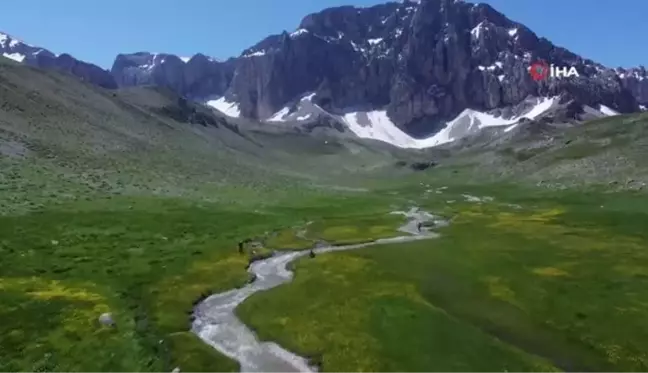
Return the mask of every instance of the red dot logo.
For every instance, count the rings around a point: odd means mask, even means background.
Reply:
[[[549,68],[547,64],[543,62],[536,62],[531,65],[529,71],[532,77],[535,81],[539,81],[544,79],[548,76],[549,72]]]

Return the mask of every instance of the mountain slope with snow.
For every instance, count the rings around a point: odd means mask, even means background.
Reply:
[[[487,127],[516,125],[523,118],[533,120],[549,110],[558,100],[557,98],[543,98],[533,100],[534,105],[522,115],[510,118],[498,117],[494,115],[470,109],[466,109],[455,118],[447,123],[441,130],[432,136],[425,138],[414,138],[399,128],[388,116],[386,110],[362,111],[346,113],[341,118],[342,122],[346,124],[350,130],[359,137],[383,141],[404,148],[427,148],[449,143],[476,133]]]
[[[322,118],[331,119],[343,125],[352,133],[361,138],[381,141],[402,148],[422,149],[447,144],[477,133],[486,127],[505,127],[504,133],[515,129],[520,122],[538,119],[562,106],[560,97],[551,97],[529,98],[520,104],[519,115],[505,115],[501,113],[480,112],[473,109],[466,109],[453,119],[445,123],[439,131],[431,136],[420,138],[413,137],[398,126],[389,116],[385,109],[373,110],[349,110],[338,113],[332,113],[324,109],[316,103],[317,99],[315,92],[302,96],[299,100],[284,107],[265,121],[273,124],[284,123],[290,124],[316,122]],[[242,116],[237,102],[228,102],[224,96],[218,99],[208,101],[207,105],[231,117],[238,118]],[[602,117],[620,114],[602,105],[599,110],[589,107],[583,107],[590,117]]]
[[[632,82],[641,75],[639,70],[613,70],[581,57],[538,36],[521,23],[511,20],[488,5],[451,0],[390,2],[367,7],[339,6],[305,16],[294,31],[269,36],[243,51],[239,57],[221,63],[203,56],[202,63],[191,65],[196,58],[179,57],[169,54],[137,53],[118,56],[111,70],[121,86],[154,85],[167,87],[187,97],[204,102],[225,96],[221,101],[237,107],[237,115],[251,119],[276,121],[276,114],[310,92],[316,92],[322,108],[334,113],[350,107],[368,107],[374,110],[386,110],[391,121],[404,131],[419,137],[432,134],[439,129],[424,124],[451,120],[468,107],[479,112],[518,105],[528,97],[552,97],[565,94],[592,108],[604,106],[620,114],[640,110],[636,98],[642,95],[642,86]],[[577,67],[581,78],[550,81],[540,84],[533,81],[526,70],[536,60]]]
[[[110,73],[93,64],[78,60],[66,53],[57,55],[46,49],[28,44],[4,33],[0,33],[0,53],[3,57],[8,58],[17,62],[36,67],[55,70],[73,75],[80,79],[99,86],[110,89],[117,88],[117,84]]]
[[[52,58],[56,58],[56,55],[49,51],[43,48],[33,46],[23,42],[5,33],[0,33],[0,53],[6,58],[8,58],[20,63],[28,63],[35,64],[38,60],[39,56]]]
[[[107,88],[142,86],[165,87],[186,98],[206,104],[230,116],[245,118],[267,123],[308,123],[323,118],[341,123],[360,137],[377,139],[403,147],[419,147],[448,142],[495,122],[510,125],[514,119],[529,119],[526,105],[540,110],[553,96],[574,104],[560,118],[586,111],[592,116],[613,115],[643,110],[648,104],[648,81],[645,68],[610,69],[553,44],[519,22],[510,19],[487,4],[474,4],[459,0],[406,0],[365,7],[340,6],[305,15],[294,31],[269,36],[243,51],[239,57],[221,61],[199,53],[191,57],[162,53],[141,52],[117,55],[109,73],[93,65],[81,62],[65,54],[58,56],[42,48],[33,47],[7,35],[0,36],[0,52],[7,58],[44,68],[55,68]],[[560,66],[574,66],[580,76],[537,82],[532,79],[528,71],[530,64],[540,60]]]
[[[226,101],[225,97],[219,97],[221,98],[206,101],[206,105],[215,109],[229,117],[236,118],[240,117],[240,111],[238,108],[238,104],[234,102],[230,102]]]
[[[374,110],[386,110],[390,120],[406,132],[418,136],[431,135],[436,129],[425,124],[450,120],[467,108],[482,112],[518,105],[528,97],[566,96],[590,107],[606,106],[620,114],[640,110],[637,101],[617,73],[593,61],[585,59],[538,36],[521,23],[511,20],[488,5],[449,0],[434,1],[388,3],[362,8],[347,6],[326,9],[306,16],[294,32],[270,36],[242,53],[232,82],[226,94],[227,100],[238,103],[242,116],[262,120],[269,119],[291,102],[309,92],[316,92],[322,107],[332,113],[351,107],[370,107]],[[540,83],[534,81],[528,72],[529,66],[538,59],[559,65],[575,66],[581,77],[565,79],[555,79]]]

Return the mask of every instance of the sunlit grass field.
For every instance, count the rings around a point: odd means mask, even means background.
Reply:
[[[397,235],[404,218],[388,213],[417,205],[450,221],[437,240],[371,247],[351,252],[325,254],[297,261],[295,282],[251,297],[236,312],[263,337],[321,363],[324,371],[619,370],[646,370],[648,362],[642,348],[648,341],[646,323],[648,263],[647,200],[640,194],[579,190],[552,191],[505,185],[483,186],[428,184],[416,180],[397,188],[361,194],[308,195],[261,204],[227,204],[167,198],[122,196],[65,203],[18,215],[0,217],[0,301],[1,370],[161,371],[178,366],[187,371],[237,371],[238,364],[214,351],[189,332],[192,304],[210,294],[243,285],[250,278],[245,269],[252,256],[238,253],[237,243],[248,238],[265,239],[266,249],[304,249],[321,240],[339,244],[361,242]],[[102,327],[96,318],[109,311],[117,321],[117,328]]]
[[[238,371],[238,363],[224,357],[190,333],[190,315],[195,302],[210,294],[243,285],[249,278],[246,268],[252,256],[249,250],[242,256],[238,251],[238,242],[280,227],[297,225],[312,216],[344,216],[345,208],[336,197],[311,196],[308,200],[290,199],[262,209],[232,204],[220,204],[168,198],[116,197],[70,202],[19,215],[0,217],[0,370],[7,371],[153,371],[170,370],[177,366],[186,371]],[[360,196],[351,203],[352,213],[381,216],[388,207],[376,196]],[[110,312],[118,325],[115,329],[99,325],[98,316]],[[372,239],[366,235],[355,239]]]
[[[294,351],[319,359],[325,371],[465,371],[610,370],[639,371],[648,369],[648,358],[643,347],[647,343],[648,279],[648,201],[639,195],[565,191],[549,193],[499,185],[495,187],[454,187],[441,193],[423,193],[423,205],[451,219],[451,225],[441,230],[441,239],[376,247],[303,259],[296,264],[296,277],[293,283],[258,294],[242,304],[237,311],[244,321],[256,329],[262,338],[274,340]],[[491,202],[467,202],[465,195],[494,196]]]

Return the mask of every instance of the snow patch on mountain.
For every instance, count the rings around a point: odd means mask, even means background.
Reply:
[[[280,110],[268,119],[266,120],[269,122],[281,122],[285,121],[284,117],[287,117],[290,113],[290,108],[287,106]]]
[[[423,139],[417,139],[410,136],[395,125],[388,117],[385,110],[363,111],[351,112],[341,115],[341,119],[357,137],[383,141],[402,148],[416,148],[421,149],[446,144],[475,133],[486,127],[499,126],[511,126],[506,130],[511,130],[522,118],[534,119],[549,110],[558,101],[557,97],[536,99],[535,105],[522,115],[508,119],[470,109],[466,109],[454,119],[446,124],[444,128],[433,136]]]
[[[315,93],[310,92],[301,97],[296,105],[288,105],[281,109],[269,118],[266,122],[292,122],[297,121],[297,122],[309,120],[320,115],[331,116],[331,115],[311,101],[315,97]]]
[[[21,63],[24,61],[25,57],[25,55],[17,53],[3,53],[2,55],[7,58],[11,59],[17,62]]]
[[[42,48],[33,46],[13,37],[11,35],[0,32],[0,54],[4,57],[20,63],[26,62],[25,60],[30,58],[34,59],[39,53],[46,52],[53,57],[57,57],[54,54]]]
[[[551,97],[547,98],[539,98],[534,106],[528,111],[522,115],[518,117],[513,118],[507,123],[502,123],[511,126],[507,128],[506,127],[505,132],[509,132],[518,126],[520,120],[524,118],[531,120],[535,119],[546,112],[559,102],[559,97]]]
[[[605,105],[601,104],[599,107],[599,111],[607,116],[613,116],[620,115],[620,113]]]
[[[207,100],[205,104],[219,111],[227,116],[236,118],[240,117],[241,113],[240,114],[239,104],[235,102],[228,102],[224,96],[217,99]]]
[[[504,131],[511,131],[521,119],[535,119],[553,107],[558,101],[558,97],[532,99],[530,108],[522,114],[509,119],[470,109],[466,109],[451,121],[447,122],[445,127],[433,136],[422,139],[414,138],[399,128],[389,117],[385,109],[373,110],[350,110],[344,111],[340,114],[333,114],[323,109],[312,101],[315,95],[314,93],[309,93],[300,98],[296,103],[287,105],[268,118],[265,122],[300,122],[309,120],[319,116],[327,116],[343,124],[353,133],[360,138],[382,141],[398,147],[419,149],[432,147],[452,142],[466,136],[473,134],[486,127],[499,126],[510,126]],[[209,105],[231,116],[228,108],[234,104],[224,102],[222,98],[218,101],[207,102]]]
[[[309,31],[303,28],[301,28],[290,34],[290,37],[293,38],[299,36],[303,34],[307,34],[308,32]]]
[[[27,47],[34,47],[21,41],[9,35],[4,33],[0,33],[0,47],[4,49],[15,48],[21,45],[23,45]]]
[[[266,51],[264,50],[260,51],[257,51],[246,54],[241,57],[247,58],[251,57],[264,56],[266,53]]]
[[[390,119],[385,110],[375,110],[373,111],[366,111],[350,112],[341,116],[342,122],[357,136],[361,138],[383,141],[402,148],[418,148],[427,147],[423,144],[423,140],[414,139],[396,126]]]
[[[524,118],[530,119],[532,120],[536,118],[547,111],[559,101],[558,97],[547,97],[538,99],[537,104],[519,118],[517,119]]]
[[[524,114],[508,119],[477,111],[470,109],[466,109],[453,120],[447,123],[446,127],[430,138],[426,140],[435,146],[451,142],[475,133],[484,128],[496,126],[510,126],[504,130],[507,132],[515,128],[520,120],[524,118],[532,120],[549,110],[559,99],[555,97],[550,98],[542,98],[536,99],[535,105]]]

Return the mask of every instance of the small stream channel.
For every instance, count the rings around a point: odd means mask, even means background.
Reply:
[[[195,307],[192,331],[204,341],[222,353],[240,362],[241,372],[316,372],[318,367],[309,365],[309,360],[284,349],[276,343],[259,341],[255,333],[236,317],[234,309],[253,293],[270,289],[291,281],[294,274],[286,268],[289,263],[310,253],[308,249],[303,251],[281,252],[269,258],[252,263],[248,271],[256,276],[255,280],[244,287],[209,296]],[[406,235],[359,244],[339,246],[330,246],[318,247],[313,250],[316,254],[357,249],[375,245],[404,242],[434,238],[439,235],[424,227],[418,230],[418,224],[433,221],[436,228],[448,223],[417,208],[413,208],[409,211],[391,213],[404,215],[409,221],[398,229]]]

